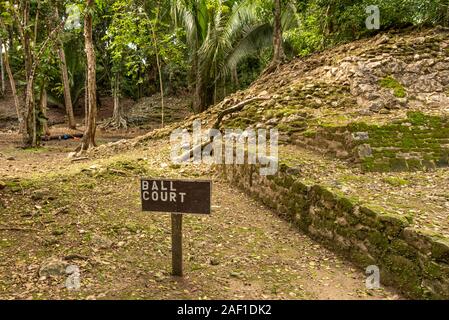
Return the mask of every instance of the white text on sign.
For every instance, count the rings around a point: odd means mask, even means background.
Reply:
[[[173,182],[157,181],[142,181],[142,196],[143,200],[148,201],[158,201],[176,203],[184,203],[185,199],[186,193],[182,192],[177,192],[176,188],[174,188]]]

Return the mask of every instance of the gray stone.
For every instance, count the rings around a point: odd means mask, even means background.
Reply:
[[[39,270],[39,276],[42,277],[58,276],[62,276],[66,274],[66,269],[68,265],[68,263],[58,258],[49,258],[49,259],[43,262]]]
[[[369,138],[369,133],[367,132],[356,132],[351,135],[353,135],[353,139],[357,141],[361,141],[368,140]]]
[[[31,196],[32,200],[42,200],[49,197],[50,195],[50,191],[47,189],[41,189],[33,192]]]
[[[358,147],[358,153],[359,157],[363,159],[372,156],[372,149],[370,145],[368,144],[364,144],[359,146]]]
[[[94,235],[92,238],[92,242],[94,246],[100,249],[107,249],[113,246],[113,241],[105,237],[98,235]]]

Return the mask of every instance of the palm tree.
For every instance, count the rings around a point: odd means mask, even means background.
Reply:
[[[186,31],[186,38],[190,51],[191,64],[192,66],[190,78],[191,82],[195,84],[194,95],[194,105],[195,111],[200,112],[204,111],[213,101],[214,93],[216,90],[217,83],[221,77],[226,75],[226,61],[228,54],[232,53],[232,49],[245,32],[257,24],[258,20],[256,16],[255,8],[250,1],[245,0],[240,2],[234,1],[225,1],[219,0],[217,5],[213,7],[207,7],[207,0],[172,0],[172,8],[174,15],[176,24],[180,22],[184,27]]]
[[[195,84],[194,95],[194,108],[196,112],[203,112],[213,101],[213,97],[216,97],[217,83],[232,74],[235,78],[238,64],[248,57],[257,54],[261,49],[271,46],[273,42],[273,21],[263,19],[257,15],[257,4],[251,0],[232,1],[218,0],[218,5],[208,8],[206,0],[172,0],[172,7],[175,24],[181,23],[186,31],[186,40],[190,49],[191,69],[190,82]],[[287,14],[291,17],[292,10],[284,10],[283,25],[291,24],[291,19],[286,19]]]

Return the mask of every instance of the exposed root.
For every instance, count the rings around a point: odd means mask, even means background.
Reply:
[[[212,128],[215,129],[220,129],[221,124],[225,116],[241,111],[244,107],[253,102],[257,101],[261,101],[270,99],[270,96],[261,96],[257,97],[251,98],[241,102],[234,106],[229,108],[222,111],[218,114],[217,119]],[[211,143],[213,138],[211,137],[209,141],[203,143],[203,144],[195,146],[191,149],[187,151],[176,160],[179,162],[184,162],[192,158],[197,151],[202,149]]]
[[[104,129],[113,129],[117,130],[124,129],[128,129],[128,124],[127,120],[123,117],[118,117],[120,118],[111,118],[107,120],[106,119],[100,127]]]

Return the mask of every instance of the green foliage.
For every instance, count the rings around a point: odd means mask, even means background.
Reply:
[[[96,0],[94,12],[94,39],[97,55],[97,87],[101,94],[111,94],[111,80],[119,72],[123,94],[136,99],[156,92],[160,81],[157,75],[157,53],[161,62],[162,76],[166,91],[174,93],[188,87],[192,91],[200,79],[206,84],[200,89],[219,100],[232,91],[248,87],[272,59],[273,9],[273,0]],[[374,35],[381,31],[417,26],[449,25],[449,4],[447,0],[314,0],[282,0],[282,22],[285,50],[288,56],[305,56],[348,41]],[[69,8],[73,6],[81,12],[78,28],[65,28],[59,35],[64,45],[69,73],[72,97],[75,107],[83,94],[85,79],[85,58],[82,20],[85,10],[85,0],[27,0],[30,4],[30,20],[26,30],[30,35],[32,52],[36,54],[54,27],[59,23],[77,17]],[[12,1],[0,0],[0,35],[6,44],[19,91],[23,91],[26,84],[23,45],[18,26],[20,21],[17,10]],[[37,75],[37,84],[48,83],[49,102],[59,105],[63,105],[63,94],[56,49],[52,44],[44,53]],[[380,10],[380,30],[368,30],[364,22],[369,14],[365,9],[371,5],[377,5]],[[381,86],[393,89],[397,97],[403,97],[407,94],[400,84],[392,78],[382,79]],[[38,11],[37,32],[33,35]],[[59,17],[55,16],[57,6]]]
[[[369,0],[307,0],[303,1],[293,1],[296,5],[301,22],[297,28],[286,32],[285,37],[297,54],[304,55],[330,47],[342,42],[346,42],[373,35],[381,31],[392,29],[398,29],[411,26],[428,25],[449,25],[449,3],[445,0],[379,0],[375,1]],[[365,21],[370,14],[366,12],[367,7],[372,5],[378,6],[380,11],[380,30],[369,30],[366,26]]]

